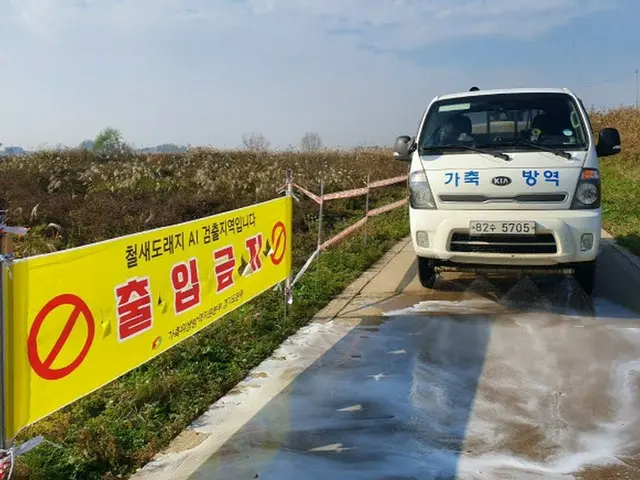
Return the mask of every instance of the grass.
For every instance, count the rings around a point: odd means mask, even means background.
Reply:
[[[604,228],[611,233],[619,244],[627,248],[635,254],[640,256],[640,156],[622,155],[618,158],[609,159],[602,163]]]
[[[369,239],[365,248],[360,233],[325,253],[296,286],[291,313],[284,319],[282,295],[269,291],[159,357],[19,433],[18,442],[42,434],[50,441],[19,459],[14,479],[105,479],[124,478],[145,463],[272,352],[408,232],[407,209],[399,209],[374,219],[368,227]],[[31,226],[30,235],[15,245],[18,257],[67,248],[146,229],[168,225],[273,198],[287,168],[293,169],[295,181],[316,191],[323,171],[327,192],[362,186],[368,172],[373,180],[406,173],[406,164],[394,162],[388,152],[361,152],[253,155],[240,152],[199,151],[174,156],[142,156],[100,159],[79,151],[65,156],[46,152],[0,164],[0,190],[7,198],[11,223]],[[317,239],[317,205],[304,199],[294,205],[294,264],[298,268],[314,249]],[[325,209],[324,222],[325,238],[363,216],[364,198],[333,201]],[[371,208],[405,197],[407,188],[403,184],[373,193]]]
[[[620,108],[607,111],[597,112],[593,115],[593,126],[596,131],[605,126],[617,127],[621,135],[623,152],[617,156],[603,158],[600,162],[603,193],[603,226],[615,239],[618,243],[627,248],[636,255],[640,255],[640,111],[634,108]]]

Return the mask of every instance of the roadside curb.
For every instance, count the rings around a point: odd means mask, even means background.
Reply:
[[[596,288],[594,292],[597,296],[606,298],[635,312],[640,313],[640,297],[638,293],[640,289],[640,258],[617,243],[611,234],[602,229],[601,236],[601,251],[598,256],[597,263]]]
[[[196,419],[151,460],[131,475],[130,480],[185,480],[195,473],[228,439],[293,381],[298,376],[361,322],[356,318],[333,321],[374,278],[405,249],[411,241],[410,237],[405,237],[388,250],[384,255],[322,309],[316,313],[308,323],[287,339],[268,357],[249,372],[246,377],[210,406],[206,412]]]
[[[628,260],[634,266],[640,271],[640,258],[632,253],[627,249],[617,243],[612,235],[608,232],[603,229],[601,235],[602,239],[609,245]]]
[[[374,278],[390,263],[398,256],[411,241],[411,237],[407,236],[396,244],[372,266],[342,292],[338,295],[325,307],[316,314],[310,322],[327,322],[335,319],[354,298],[361,293]]]

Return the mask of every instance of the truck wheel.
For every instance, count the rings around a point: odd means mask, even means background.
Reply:
[[[435,281],[436,274],[434,265],[432,260],[427,258],[418,257],[418,274],[421,285],[426,288],[433,288]]]
[[[578,265],[575,270],[574,277],[579,284],[582,289],[589,297],[592,293],[595,285],[596,271],[596,261],[590,261]]]

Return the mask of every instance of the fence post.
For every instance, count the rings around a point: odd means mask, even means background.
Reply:
[[[370,173],[368,173],[367,178],[367,191],[366,195],[365,214],[365,218],[369,217],[368,216],[369,209],[370,193]],[[364,237],[363,241],[365,247],[367,243],[367,234],[368,218],[366,222],[364,225]]]
[[[7,286],[5,280],[5,275],[7,271],[7,263],[12,252],[11,237],[4,230],[8,211],[4,209],[0,211],[0,449],[5,450],[7,446],[5,435],[6,428],[5,417],[6,412],[5,407],[6,383],[5,367],[6,351],[6,334],[7,312],[8,307],[5,303],[7,291]]]
[[[318,259],[320,256],[320,248],[322,241],[322,227],[324,199],[324,179],[322,179],[320,185],[320,204],[319,208],[318,229],[317,247],[318,249]]]
[[[285,313],[285,319],[286,317],[287,309],[287,305],[291,305],[293,303],[292,292],[292,276],[291,271],[285,281],[285,293],[284,291],[285,299],[285,307],[284,305]],[[292,173],[291,169],[287,169],[285,175],[285,195],[293,199],[293,186]],[[293,232],[290,233],[292,246],[290,251],[293,251]],[[293,216],[293,204],[292,206],[292,218]],[[291,223],[293,227],[293,217]],[[292,204],[294,203],[292,200]]]

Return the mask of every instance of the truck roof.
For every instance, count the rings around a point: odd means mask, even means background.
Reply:
[[[573,92],[566,88],[510,88],[506,89],[497,89],[470,91],[454,93],[437,96],[434,100],[443,100],[484,95],[503,94],[534,93],[561,93],[573,95]]]

